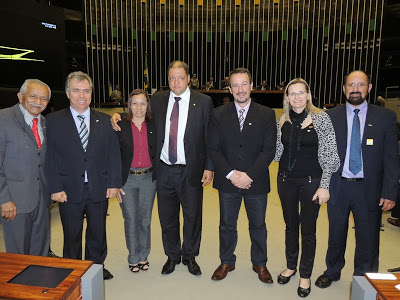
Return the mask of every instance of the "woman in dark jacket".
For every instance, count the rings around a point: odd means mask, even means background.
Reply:
[[[146,272],[149,268],[148,256],[150,252],[150,227],[153,204],[156,190],[156,183],[152,177],[152,172],[154,163],[155,135],[154,127],[151,119],[149,98],[144,90],[137,89],[130,93],[128,100],[128,114],[120,123],[121,131],[117,132],[119,140],[121,153],[122,179],[122,188],[118,197],[124,218],[124,222],[126,243],[129,253],[128,258],[129,268],[135,275],[141,270]]]

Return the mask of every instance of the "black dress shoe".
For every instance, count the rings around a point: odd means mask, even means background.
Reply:
[[[278,275],[277,282],[280,284],[286,284],[290,281],[291,277],[295,275],[297,271],[297,269],[295,269],[293,273],[289,276],[283,276],[282,274]]]
[[[321,274],[317,279],[315,283],[316,286],[320,288],[325,288],[329,287],[332,283],[333,281],[337,281],[340,279],[333,279],[333,280],[329,278],[324,274]]]
[[[161,274],[166,275],[171,273],[175,270],[175,266],[181,262],[176,262],[168,258],[168,259],[164,265],[162,269]]]
[[[49,248],[48,257],[59,258],[59,256],[58,256],[50,249]]]
[[[311,288],[311,284],[310,287],[306,289],[299,286],[297,290],[298,296],[302,297],[306,297],[310,294]]]
[[[188,267],[188,270],[191,274],[196,275],[200,275],[202,274],[201,270],[199,266],[195,260],[195,258],[190,258],[192,259],[184,260],[182,262],[183,264]]]
[[[107,269],[103,267],[103,279],[105,280],[109,280],[113,278],[113,276]]]

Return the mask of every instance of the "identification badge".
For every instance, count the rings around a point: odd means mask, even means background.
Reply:
[[[367,139],[366,141],[366,145],[370,146],[373,145],[373,139]]]

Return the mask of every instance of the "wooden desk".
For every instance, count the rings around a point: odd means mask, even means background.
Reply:
[[[400,290],[394,287],[399,284],[400,284],[400,273],[394,273],[392,274],[396,276],[397,280],[377,280],[371,279],[367,276],[365,275],[366,279],[370,282],[377,292],[377,300],[391,300],[400,299]]]
[[[31,300],[42,299],[81,299],[81,277],[91,266],[94,262],[59,258],[55,258],[35,256],[4,253],[0,253],[0,299],[27,299]],[[55,288],[40,287],[17,284],[6,283],[30,265],[35,265],[73,269],[72,273]]]

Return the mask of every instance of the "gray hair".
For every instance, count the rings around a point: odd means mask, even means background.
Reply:
[[[93,83],[91,77],[87,74],[80,71],[75,71],[77,72],[73,72],[68,75],[65,84],[65,91],[68,92],[69,92],[70,86],[70,81],[73,79],[75,79],[80,82],[87,80],[88,81],[90,85],[90,89],[93,90]]]
[[[35,84],[46,87],[48,89],[49,95],[49,101],[51,97],[51,90],[49,86],[45,83],[38,79],[26,79],[20,88],[19,92],[23,95],[25,95],[27,91],[28,85],[31,84]]]

